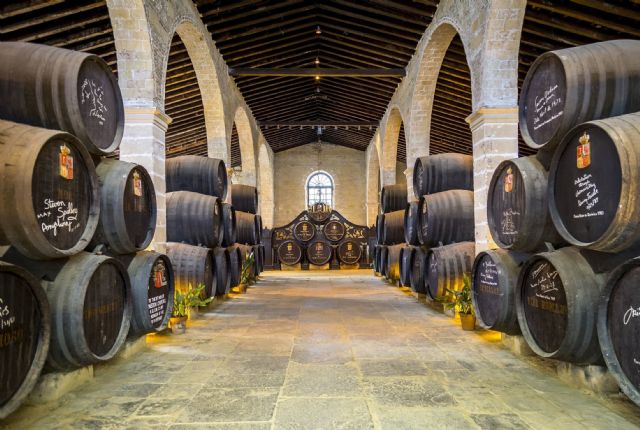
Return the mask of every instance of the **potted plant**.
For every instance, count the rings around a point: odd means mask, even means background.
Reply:
[[[457,291],[446,289],[446,290],[451,296],[451,300],[444,303],[445,308],[450,309],[454,309],[460,317],[462,329],[468,331],[474,331],[475,329],[476,318],[473,309],[471,285],[471,281],[468,274],[463,274],[463,286],[461,290]]]
[[[246,286],[254,284],[256,279],[254,269],[253,271],[255,258],[253,251],[247,254],[242,266],[240,280],[240,284]]]
[[[171,332],[174,334],[183,334],[186,330],[186,322],[191,312],[191,308],[201,306],[205,306],[213,300],[213,298],[203,298],[205,286],[203,283],[194,288],[189,284],[188,290],[184,292],[176,290],[174,296],[174,303],[172,315],[170,321]]]

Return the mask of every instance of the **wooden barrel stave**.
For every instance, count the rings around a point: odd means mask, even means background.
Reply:
[[[346,227],[342,222],[333,220],[324,225],[323,231],[325,238],[334,243],[340,241],[344,238],[346,231]]]
[[[225,164],[223,160],[201,156],[187,155],[171,158],[166,160],[166,192],[183,191],[189,191],[226,199],[228,188],[228,178]]]
[[[201,245],[212,248],[217,246],[221,243],[224,234],[223,215],[221,200],[217,197],[186,191],[179,191],[166,194],[167,240],[171,242],[182,242],[194,245]]]
[[[76,138],[66,133],[38,128],[0,120],[0,156],[3,161],[0,165],[0,244],[11,244],[28,257],[41,260],[71,256],[86,248],[97,227],[100,211],[100,200],[98,192],[98,181],[92,159],[87,151]]]
[[[253,186],[238,184],[231,184],[231,197],[233,206],[239,211],[255,214],[258,212],[258,195],[257,188]]]
[[[169,256],[151,251],[141,251],[136,254],[116,257],[126,266],[131,283],[132,297],[132,312],[130,332],[130,336],[140,336],[148,333],[161,332],[166,328],[173,310],[175,285],[173,269]]]
[[[229,252],[230,260],[229,274],[230,278],[230,286],[234,287],[240,284],[241,271],[243,262],[242,256],[242,252],[238,245],[233,245],[227,248]]]
[[[393,282],[400,280],[400,256],[401,250],[408,246],[405,244],[398,244],[387,247],[387,253],[386,270],[385,277],[389,280]]]
[[[504,161],[495,169],[489,188],[487,207],[488,223],[493,239],[500,248],[518,251],[541,251],[547,242],[557,247],[565,243],[554,226],[549,213],[547,197],[547,185],[548,173],[535,156],[530,156]]]
[[[389,185],[382,187],[380,198],[380,205],[382,213],[387,213],[405,209],[407,202],[407,187],[403,184],[396,184],[394,185]]]
[[[413,189],[415,198],[419,199],[424,195],[456,189],[469,190],[473,190],[473,158],[469,155],[454,153],[446,153],[417,158],[414,165],[413,176]]]
[[[229,247],[233,245],[236,241],[237,237],[237,227],[236,212],[234,206],[228,203],[222,203],[222,214],[223,232],[221,244],[222,246]]]
[[[640,79],[640,40],[612,40],[559,50],[546,52],[536,59],[527,72],[521,91],[519,111],[519,126],[523,139],[528,146],[536,149],[543,148],[545,153],[552,152],[566,134],[576,125],[582,122],[640,111],[640,86],[636,84]]]
[[[451,297],[447,290],[453,291],[457,291],[461,289],[463,285],[463,277],[465,274],[470,276],[475,254],[475,242],[462,242],[429,249],[427,253],[425,265],[426,276],[425,283],[425,289],[427,294],[434,300],[441,300]]]
[[[152,180],[145,168],[139,165],[122,161],[107,159],[102,159],[96,170],[100,184],[101,208],[98,226],[89,247],[90,250],[101,244],[105,244],[113,252],[117,254],[125,254],[140,251],[148,247],[154,236],[156,225],[156,203],[155,190]]]
[[[521,334],[517,318],[516,305],[516,292],[518,276],[522,265],[531,255],[500,249],[480,252],[477,256],[472,269],[472,298],[476,316],[479,323],[483,328],[499,331],[511,335]]]
[[[229,293],[231,286],[231,277],[229,273],[229,268],[231,264],[229,251],[225,248],[220,247],[213,250],[215,265],[214,271],[216,279],[216,287],[215,296],[223,296]]]
[[[283,264],[291,266],[299,263],[302,257],[303,250],[295,241],[290,240],[282,242],[278,248],[277,253],[279,261]]]
[[[640,112],[581,124],[568,133],[558,147],[554,155],[550,171],[548,188],[551,219],[563,238],[573,245],[608,252],[620,252],[640,242],[640,201],[637,197],[640,187],[640,149],[637,144],[640,139]],[[586,148],[588,156],[577,157],[578,149],[582,153]]]
[[[637,286],[640,278],[640,257],[635,257],[621,265],[612,273],[608,279],[598,306],[598,319],[597,323],[598,337],[604,359],[610,372],[616,379],[623,392],[636,404],[640,405],[640,375],[638,371],[638,362],[640,343],[640,291]]]
[[[294,238],[303,243],[308,242],[314,238],[316,234],[316,225],[310,221],[302,220],[295,225],[293,229],[293,234]]]
[[[358,242],[348,239],[340,243],[337,249],[337,256],[340,261],[344,264],[349,265],[353,265],[358,264],[362,256],[362,249]]]
[[[236,239],[238,243],[249,245],[254,245],[259,243],[260,239],[260,231],[259,218],[255,215],[240,211],[236,211]]]
[[[404,226],[405,210],[399,210],[384,214],[384,220],[382,238],[382,243],[386,245],[392,245],[404,242],[405,235]]]
[[[12,101],[0,105],[0,118],[55,130],[62,130],[77,136],[91,154],[106,155],[118,149],[123,134],[124,124],[124,106],[118,83],[109,66],[98,56],[91,54],[43,45],[20,42],[1,42],[0,47],[0,99]]]
[[[168,242],[167,245],[167,255],[170,260],[174,270],[175,290],[183,293],[201,284],[205,284],[204,294],[205,298],[212,297],[215,293],[217,289],[215,273],[215,261],[211,249],[185,244]]]
[[[405,242],[411,245],[418,246],[420,245],[420,237],[422,232],[419,221],[419,201],[410,201],[406,208],[404,215],[404,232]]]
[[[427,252],[425,249],[418,247],[414,247],[414,251],[411,255],[410,263],[410,286],[415,293],[426,294],[426,280],[427,256]]]
[[[475,225],[474,220],[474,207],[473,192],[465,190],[450,190],[433,194],[421,196],[419,204],[420,223],[422,242],[423,246],[431,246],[446,245],[452,243],[474,240]]]
[[[19,407],[35,386],[47,358],[51,333],[51,318],[49,302],[44,291],[36,278],[22,268],[5,262],[0,262],[0,308],[2,312],[0,330],[0,364],[0,388],[0,420],[5,418]]]

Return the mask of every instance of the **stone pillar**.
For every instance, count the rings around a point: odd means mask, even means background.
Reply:
[[[366,202],[366,208],[367,226],[370,226],[375,224],[377,215],[378,215],[379,211],[379,204],[378,200],[370,200]]]
[[[392,185],[396,184],[396,176],[395,165],[393,169],[384,169],[382,170],[381,179],[381,187],[387,186],[388,185]]]
[[[407,167],[403,172],[406,178],[407,190],[407,201],[410,202],[414,200],[415,200],[414,192],[413,191],[413,167]]]
[[[166,207],[165,194],[166,190],[165,171],[165,134],[172,119],[161,110],[155,107],[125,107],[125,125],[123,138],[120,147],[120,160],[129,161],[141,165],[147,169],[154,183],[157,205],[157,221],[155,234],[150,248],[164,253],[166,247]]]
[[[471,114],[466,120],[470,124],[473,142],[474,196],[475,235],[476,253],[489,249],[493,249],[497,247],[491,236],[488,226],[487,217],[487,200],[488,188],[494,171],[501,161],[518,157],[518,108],[489,108],[483,107]]]

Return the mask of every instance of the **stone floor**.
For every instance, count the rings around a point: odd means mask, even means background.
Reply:
[[[602,398],[563,384],[555,377],[550,362],[532,358],[517,357],[503,347],[494,332],[463,332],[455,321],[417,302],[413,297],[375,277],[368,271],[344,272],[270,272],[244,295],[236,296],[196,320],[185,335],[149,337],[149,349],[129,359],[95,369],[96,379],[52,405],[23,407],[4,424],[6,429],[247,429],[541,429],[635,429],[640,425],[640,410],[621,396]]]

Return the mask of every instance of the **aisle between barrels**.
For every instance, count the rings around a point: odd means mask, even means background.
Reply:
[[[150,336],[147,350],[127,360],[95,369],[96,379],[52,405],[23,407],[4,424],[9,429],[99,428],[104,429],[188,429],[205,428],[259,429],[304,428],[379,429],[418,428],[494,429],[498,428],[539,429],[567,428],[630,429],[640,426],[640,410],[622,397],[602,398],[568,386],[558,380],[549,361],[517,357],[503,347],[493,332],[464,333],[453,320],[422,305],[412,297],[372,276],[370,270],[331,272],[268,272],[248,294],[234,297],[196,320],[184,336]]]

